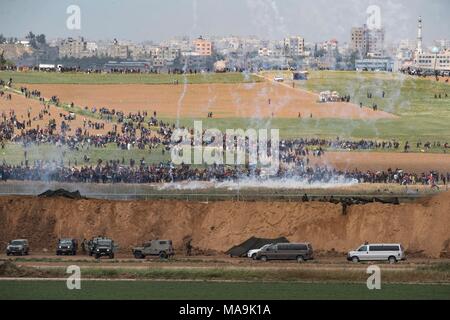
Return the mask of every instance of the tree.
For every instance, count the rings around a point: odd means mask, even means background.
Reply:
[[[317,50],[315,54],[316,59],[317,58],[325,56],[326,53],[325,49],[321,48]]]
[[[26,37],[26,39],[31,41],[32,40],[36,38],[34,37],[36,37],[32,31],[31,31],[26,35],[25,39]]]
[[[5,66],[7,61],[6,60],[4,57],[4,52],[3,50],[0,54],[0,67],[1,67]]]
[[[358,51],[353,51],[350,55],[349,59],[348,64],[350,68],[355,69],[356,65],[356,61],[359,57],[360,56]]]
[[[6,42],[6,38],[2,35],[4,34],[0,34],[0,44],[4,44]]]
[[[338,63],[342,62],[343,58],[342,60],[342,56],[339,52],[338,48],[336,48],[334,53],[335,59],[336,57],[336,62]]]
[[[36,40],[36,37],[34,33],[30,31],[25,38],[29,41],[31,47],[35,49],[37,49],[38,48]]]
[[[40,34],[36,36],[36,39],[37,43],[42,44],[40,45],[45,45],[46,43],[46,38],[45,34]]]

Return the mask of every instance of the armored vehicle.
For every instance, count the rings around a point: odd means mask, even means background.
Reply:
[[[58,239],[58,243],[56,251],[56,255],[64,255],[62,254],[69,255],[76,255],[77,253],[78,247],[78,243],[76,239],[68,238]]]
[[[162,259],[168,258],[174,255],[174,252],[171,240],[152,240],[145,243],[139,247],[134,247],[132,250],[134,257],[138,259],[142,259],[148,256],[158,256]]]
[[[89,241],[88,246],[89,255],[91,256],[94,255],[96,259],[100,258],[102,256],[107,256],[111,259],[115,258],[114,257],[115,247],[114,241],[111,239],[103,237],[97,237]]]

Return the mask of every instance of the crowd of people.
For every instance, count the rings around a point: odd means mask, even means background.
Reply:
[[[46,144],[63,145],[72,150],[83,152],[91,148],[104,148],[112,143],[122,150],[140,149],[150,151],[159,147],[162,153],[169,152],[175,142],[170,139],[176,127],[175,123],[168,123],[158,119],[156,111],[150,114],[146,111],[131,112],[127,113],[107,107],[84,107],[84,110],[91,112],[97,120],[83,118],[83,127],[71,128],[71,122],[74,118],[73,113],[58,113],[61,121],[58,126],[55,117],[50,114],[50,105],[59,106],[59,97],[53,96],[47,102],[39,90],[31,90],[25,87],[20,87],[20,92],[27,98],[42,101],[42,108],[36,117],[31,117],[31,109],[27,113],[26,119],[19,119],[14,110],[1,113],[0,140],[2,149],[8,141],[21,144],[25,146]],[[95,166],[89,165],[91,159],[85,154],[83,164],[75,162],[66,166],[62,163],[36,161],[30,166],[26,154],[21,165],[9,165],[5,162],[0,168],[0,173],[3,180],[42,180],[72,182],[152,183],[191,180],[207,181],[212,180],[220,181],[250,176],[258,177],[262,176],[261,169],[249,167],[233,167],[217,165],[202,169],[185,165],[176,166],[169,162],[156,165],[147,165],[143,159],[125,164],[124,160],[99,160]],[[294,176],[309,182],[328,182],[337,177],[371,183],[428,184],[432,185],[437,182],[448,183],[449,173],[431,173],[419,175],[389,169],[384,172],[338,171],[323,167],[312,167],[309,162],[311,157],[321,157],[329,150],[397,150],[401,148],[400,142],[394,140],[382,141],[364,139],[356,140],[342,139],[338,137],[334,139],[309,138],[287,139],[281,140],[279,146],[280,168],[275,177]],[[446,142],[417,142],[416,147],[429,149],[438,147],[448,149],[450,145]],[[48,125],[42,127],[34,125],[34,121],[43,119],[48,117]],[[402,149],[406,152],[410,151],[411,145],[407,141]],[[111,123],[113,128],[105,133],[105,123]],[[202,145],[207,146],[213,141],[204,140]],[[245,146],[247,153],[250,147],[247,138]],[[182,128],[193,133],[193,128]],[[226,147],[226,135],[222,145]],[[75,108],[72,102],[69,107]],[[12,84],[11,78],[7,85]]]
[[[73,182],[84,183],[163,183],[187,181],[235,181],[239,179],[252,177],[258,179],[266,179],[263,169],[250,166],[237,166],[215,165],[202,168],[185,165],[175,166],[170,163],[161,163],[157,165],[147,165],[143,159],[138,163],[133,162],[127,165],[118,160],[111,160],[104,163],[100,162],[95,166],[63,166],[54,162],[36,161],[34,165],[9,165],[5,163],[0,166],[0,175],[2,180]],[[390,183],[402,185],[429,185],[437,188],[438,184],[446,185],[450,178],[450,172],[445,173],[431,172],[418,174],[406,172],[400,169],[389,169],[377,172],[356,170],[348,171],[342,171],[320,166],[304,166],[301,162],[293,166],[281,165],[276,175],[271,175],[271,179],[284,178],[294,178],[307,183],[328,183],[338,181],[344,182],[375,183],[385,184]]]

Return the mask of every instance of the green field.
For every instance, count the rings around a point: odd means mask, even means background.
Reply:
[[[9,164],[20,164],[25,162],[25,152],[27,152],[27,158],[30,165],[33,165],[35,160],[54,161],[60,164],[62,160],[64,165],[92,165],[96,165],[99,159],[105,161],[114,160],[124,161],[124,165],[129,165],[130,159],[134,159],[139,166],[139,160],[144,159],[147,164],[157,164],[170,160],[170,152],[162,153],[163,148],[160,146],[151,150],[147,149],[143,150],[134,147],[131,151],[119,149],[115,144],[109,144],[104,148],[86,147],[78,150],[72,150],[65,146],[57,146],[53,144],[32,145],[26,148],[22,144],[8,143],[4,149],[0,149],[0,161],[4,161]],[[89,162],[84,160],[85,154],[89,158]]]
[[[30,72],[22,72],[0,71],[0,79],[7,80],[11,77],[15,83],[30,84],[171,84],[177,80],[181,83],[195,84],[212,83],[230,83],[253,82],[262,81],[261,79],[251,74],[235,73],[211,73],[178,75],[163,73],[165,74],[109,74],[103,73],[99,74],[75,73],[39,72],[28,71]]]
[[[397,140],[413,142],[420,141],[438,141],[445,142],[450,140],[450,84],[417,78],[401,74],[389,73],[383,73],[328,71],[315,71],[311,72],[307,81],[296,81],[297,85],[309,91],[319,92],[328,90],[337,91],[343,95],[349,94],[352,102],[358,105],[361,101],[364,105],[371,107],[373,103],[377,104],[379,109],[398,115],[399,119],[363,120],[341,120],[337,119],[305,120],[295,122],[295,119],[289,120],[284,120],[286,126],[282,126],[285,136],[301,135],[306,136],[333,137],[338,135],[342,137],[386,139],[397,138]],[[367,99],[367,92],[374,94],[372,99]],[[435,94],[441,94],[442,99],[435,99]],[[281,126],[273,119],[274,126]],[[381,98],[384,90],[386,98]],[[445,93],[449,96],[445,99]]]
[[[100,159],[104,161],[117,160],[121,163],[128,165],[131,159],[135,160],[137,166],[143,158],[146,164],[158,164],[162,162],[167,162],[171,160],[170,150],[163,153],[163,147],[159,146],[151,150],[134,148],[130,150],[124,150],[120,149],[113,143],[108,144],[103,148],[89,147],[85,147],[78,150],[71,149],[66,146],[59,146],[51,144],[30,145],[26,147],[19,143],[7,143],[3,149],[0,149],[0,161],[5,162],[9,164],[16,165],[25,163],[25,152],[29,165],[33,165],[35,160],[48,161],[52,161],[61,164],[74,166],[87,165],[96,165]],[[435,147],[427,151],[427,153],[442,153],[444,149]],[[411,152],[420,152],[414,145]],[[388,152],[395,152],[394,148],[385,151]],[[85,161],[84,156],[87,156],[89,160]],[[362,150],[366,152],[371,150]],[[351,151],[355,153],[360,151]],[[370,152],[377,152],[373,150]]]
[[[268,299],[275,300],[279,299],[288,300],[327,299],[331,300],[346,299],[368,300],[375,299],[450,299],[450,285],[395,284],[383,285],[381,290],[368,290],[365,284],[323,283],[265,282],[224,282],[160,281],[82,281],[80,290],[68,290],[65,281],[27,281],[0,281],[0,299],[109,299],[192,299],[207,300],[214,299],[225,300]]]

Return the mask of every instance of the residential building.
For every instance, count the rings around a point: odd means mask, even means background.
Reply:
[[[269,48],[265,47],[258,49],[258,55],[261,57],[268,57],[273,55],[272,49],[271,51]]]
[[[374,29],[370,29],[365,25],[362,27],[358,27],[352,28],[351,35],[351,49],[354,51],[358,51],[362,57],[384,57],[384,45],[385,33],[384,28]]]
[[[154,66],[158,66],[159,67],[167,65],[172,65],[175,59],[179,57],[181,52],[180,49],[166,46],[157,46],[159,47],[154,47],[150,49],[150,53],[152,61]]]
[[[108,46],[107,49],[106,55],[112,58],[121,59],[128,59],[130,55],[130,53],[128,45],[120,44],[115,38],[113,44]]]
[[[182,52],[180,58],[180,62],[182,67],[186,69],[186,71],[191,70],[200,71],[209,69],[208,60],[209,60],[209,56],[200,54],[196,52]]]
[[[424,53],[416,55],[416,58],[414,62],[415,67],[423,70],[446,71],[450,71],[450,50],[440,52],[436,51],[435,53],[430,52],[428,53]]]
[[[193,41],[194,49],[194,50],[198,55],[203,56],[211,56],[212,54],[212,42],[208,40],[204,39],[200,36],[199,38]]]
[[[358,51],[361,55],[365,56],[367,52],[367,46],[368,42],[367,37],[367,30],[366,26],[362,27],[356,27],[352,28],[351,35],[351,49],[354,51]]]
[[[374,29],[368,30],[368,34],[367,39],[368,39],[367,50],[367,56],[370,57],[384,57],[385,53],[384,50],[385,42],[384,44],[385,37],[385,33],[384,28],[379,28],[381,29]]]
[[[98,47],[97,43],[95,42],[87,42],[86,44],[86,48],[91,54],[93,56],[97,55]]]
[[[290,36],[292,37],[285,38],[284,41],[285,56],[294,57],[296,57],[303,56],[305,48],[305,43],[304,38],[303,38],[299,36]]]
[[[88,49],[87,42],[83,37],[76,39],[70,37],[63,40],[59,43],[59,58],[72,58],[79,59],[96,55]]]
[[[322,45],[322,49],[326,51],[327,52],[335,52],[338,48],[338,41],[335,39],[331,39],[331,40],[323,42]]]

